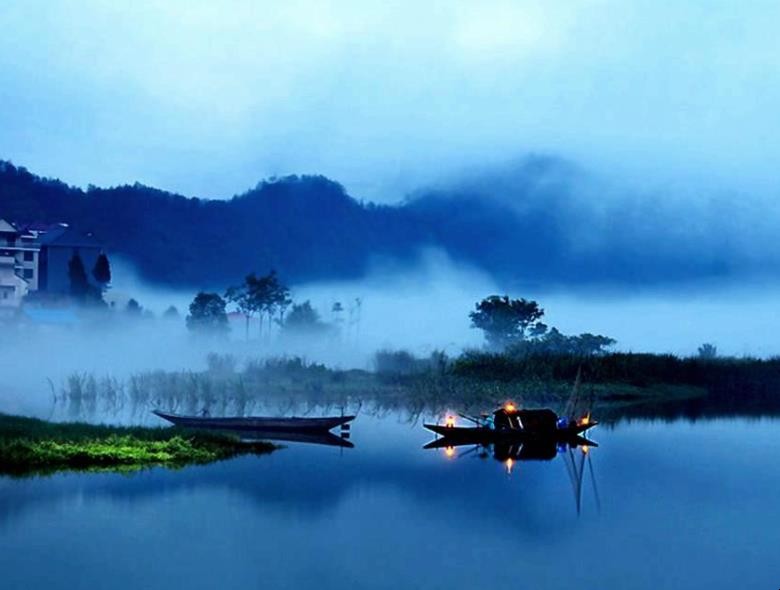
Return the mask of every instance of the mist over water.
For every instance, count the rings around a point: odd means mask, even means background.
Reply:
[[[0,411],[45,414],[51,403],[53,387],[55,392],[73,372],[123,378],[147,370],[203,370],[210,352],[234,355],[241,364],[252,359],[292,355],[333,367],[371,369],[374,352],[381,349],[405,349],[423,357],[438,349],[454,357],[464,349],[482,346],[482,333],[470,327],[468,314],[479,299],[494,293],[537,299],[546,310],[546,322],[569,334],[588,332],[603,334],[617,339],[616,350],[658,352],[693,355],[702,342],[713,342],[723,355],[775,356],[778,352],[774,335],[780,330],[780,316],[776,304],[780,286],[775,284],[713,285],[687,290],[581,290],[506,289],[482,272],[457,265],[438,251],[427,251],[413,268],[401,268],[379,262],[363,280],[292,285],[292,296],[298,302],[310,300],[323,319],[340,327],[334,335],[321,338],[281,338],[277,326],[258,339],[256,322],[251,325],[250,339],[246,340],[243,321],[234,321],[228,341],[195,339],[185,328],[184,317],[193,293],[163,289],[143,284],[125,262],[116,264],[115,288],[107,298],[116,301],[117,311],[108,319],[84,322],[76,326],[39,326],[0,341]],[[130,318],[121,310],[130,296],[136,299],[153,317]],[[175,320],[162,319],[163,311],[174,304],[182,315]],[[348,311],[358,297],[361,302],[359,320]],[[330,310],[337,301],[347,310],[339,317]]]

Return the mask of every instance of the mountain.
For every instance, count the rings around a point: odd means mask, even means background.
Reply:
[[[452,259],[484,269],[503,284],[528,283],[558,284],[611,283],[622,285],[677,282],[705,278],[720,278],[746,272],[778,270],[775,258],[756,258],[725,220],[695,213],[708,222],[690,226],[690,214],[649,199],[607,199],[587,176],[565,162],[552,158],[530,157],[507,171],[468,178],[454,185],[419,192],[396,205],[365,204],[349,196],[341,185],[322,176],[292,176],[260,182],[255,188],[225,201],[185,197],[139,184],[84,190],[30,173],[24,168],[0,160],[0,217],[20,222],[64,222],[95,233],[106,245],[108,251],[132,261],[145,279],[173,286],[224,288],[252,271],[264,272],[274,267],[289,282],[353,278],[364,275],[373,260],[383,259],[402,264],[413,262],[424,247],[442,248]],[[681,218],[693,229],[680,228]],[[722,219],[734,219],[726,210]]]

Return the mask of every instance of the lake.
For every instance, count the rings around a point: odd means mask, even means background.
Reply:
[[[171,588],[409,588],[440,589],[501,587],[569,589],[584,584],[597,588],[779,588],[780,506],[780,443],[777,419],[722,419],[693,422],[632,421],[599,426],[589,433],[599,448],[559,452],[553,460],[517,461],[511,466],[463,446],[452,452],[421,449],[435,437],[397,412],[375,417],[364,413],[353,423],[354,450],[293,444],[268,456],[248,457],[175,471],[154,469],[129,476],[116,474],[68,474],[21,480],[0,478],[0,562],[4,589]],[[571,466],[582,471],[581,483],[569,473]]]

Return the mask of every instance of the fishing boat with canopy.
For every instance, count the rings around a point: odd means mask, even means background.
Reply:
[[[581,371],[578,372],[574,387],[561,415],[549,408],[535,409],[521,409],[511,400],[491,413],[474,416],[458,413],[460,417],[470,422],[469,426],[456,425],[456,418],[453,414],[447,416],[444,424],[424,424],[425,428],[443,437],[475,440],[490,439],[537,438],[566,441],[582,434],[597,424],[591,417],[590,409],[579,412]]]

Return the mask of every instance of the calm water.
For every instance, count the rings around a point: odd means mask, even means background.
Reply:
[[[355,450],[293,445],[269,456],[243,458],[214,465],[174,471],[157,469],[134,475],[67,475],[25,480],[0,479],[0,565],[3,589],[151,588],[423,588],[427,590],[482,587],[571,588],[584,583],[596,588],[780,588],[780,442],[777,421],[638,422],[593,430],[592,438],[600,444],[585,461],[579,512],[564,453],[549,461],[518,462],[508,475],[505,463],[473,453],[455,458],[420,448],[432,438],[418,425],[413,427],[394,415],[380,419],[362,415],[352,430]],[[574,452],[575,467],[583,461],[580,450]]]

